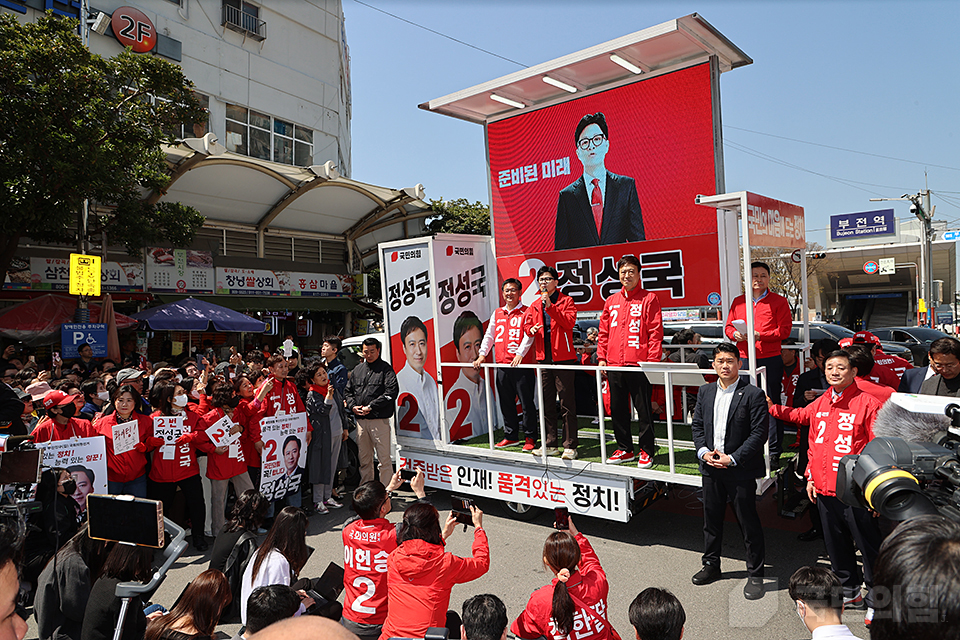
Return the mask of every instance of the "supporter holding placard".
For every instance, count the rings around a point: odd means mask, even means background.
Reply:
[[[243,374],[234,379],[233,383],[235,391],[240,398],[238,406],[242,415],[246,417],[242,436],[240,442],[248,469],[248,473],[254,486],[259,487],[261,476],[261,454],[263,447],[260,425],[264,398],[273,386],[272,380],[267,378],[258,388],[249,374]]]
[[[216,535],[222,528],[224,521],[224,513],[228,483],[233,485],[234,491],[239,494],[254,487],[247,472],[246,460],[238,440],[232,444],[217,446],[207,454],[207,476],[211,484],[211,514],[212,532]],[[244,422],[247,416],[238,407],[241,398],[235,394],[232,383],[218,382],[213,387],[211,399],[214,409],[203,416],[200,427],[203,432],[196,439],[202,449],[212,442],[206,430],[223,421],[227,426],[223,428],[233,437],[244,429],[237,421]]]
[[[472,558],[461,558],[443,550],[445,541],[452,533],[459,522],[451,512],[441,532],[438,509],[424,501],[417,501],[406,509],[398,535],[399,547],[389,557],[387,563],[387,579],[389,607],[380,638],[385,639],[395,637],[422,638],[429,627],[447,627],[452,637],[459,635],[460,619],[456,612],[448,612],[449,601],[453,585],[477,579],[489,570],[489,548],[486,534],[482,527],[482,512],[471,505],[472,522],[475,527]]]
[[[152,437],[152,421],[147,415],[137,412],[136,407],[144,405],[137,389],[129,384],[119,386],[113,397],[114,412],[102,417],[94,425],[95,430],[105,438],[106,444],[108,476],[108,489],[110,494],[127,494],[146,499],[147,492],[146,479],[147,459],[145,453],[161,445],[162,441]]]

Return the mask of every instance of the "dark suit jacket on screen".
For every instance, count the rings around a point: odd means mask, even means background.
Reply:
[[[601,233],[598,235],[585,182],[583,176],[559,192],[555,232],[555,250],[583,247],[598,246],[645,240],[643,220],[635,182],[633,178],[618,175],[608,171],[605,188],[604,210]]]
[[[761,477],[765,471],[763,456],[763,445],[767,438],[769,416],[764,391],[740,378],[729,409],[724,446],[723,451],[735,459],[736,465],[723,470],[714,468],[700,461],[701,474],[708,475],[727,473],[753,478]],[[705,447],[712,451],[714,447],[714,407],[718,386],[715,382],[700,386],[692,426],[692,431],[696,452]]]

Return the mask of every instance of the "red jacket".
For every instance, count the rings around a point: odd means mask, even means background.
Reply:
[[[397,526],[382,518],[367,520],[356,519],[344,527],[342,534],[344,549],[344,598],[343,617],[359,624],[382,625],[387,615],[387,573],[388,557],[397,547]]]
[[[577,359],[573,343],[572,331],[576,321],[576,309],[573,300],[568,296],[557,290],[558,297],[556,303],[552,303],[547,310],[551,323],[550,330],[551,336],[551,354],[553,363]],[[542,298],[538,297],[525,311],[523,321],[523,329],[526,334],[534,337],[535,357],[537,361],[544,361],[546,356],[544,345],[545,326],[538,331],[533,331],[533,326],[544,325],[544,312]]]
[[[145,452],[154,448],[160,443],[152,437],[152,419],[142,414],[133,413],[131,419],[137,419],[140,441],[146,447],[144,451],[132,450],[119,455],[114,454],[113,441],[113,427],[117,425],[118,414],[114,412],[106,416],[102,417],[93,425],[97,434],[104,436],[107,456],[108,481],[124,483],[137,479],[145,474],[147,461]]]
[[[241,439],[241,443],[245,459],[248,467],[253,467],[257,468],[261,467],[261,454],[256,448],[255,444],[262,441],[262,435],[259,422],[262,416],[255,400],[241,400],[239,404],[238,409],[242,408],[242,415],[246,417],[245,423],[241,425],[244,429]]]
[[[204,431],[226,415],[221,408],[216,408],[202,416],[199,429],[204,432],[196,441],[202,450],[208,450],[204,447],[209,447],[208,459],[206,477],[212,480],[227,480],[247,471],[247,465],[242,446],[237,450],[237,457],[230,457],[230,450],[220,453],[216,453],[212,442]],[[239,405],[233,412],[232,420],[237,424],[243,425],[247,417]]]
[[[274,379],[274,386],[266,395],[261,402],[261,409],[262,417],[271,417],[276,415],[279,411],[283,411],[288,414],[306,412],[305,406],[293,381],[289,378],[285,378],[280,386]]]
[[[573,572],[567,582],[569,594],[574,601],[575,611],[573,629],[569,637],[578,640],[619,640],[619,636],[610,623],[607,615],[609,586],[596,554],[585,537],[578,533],[576,538],[581,551],[581,560],[577,571]],[[554,578],[551,584],[540,588],[532,594],[525,608],[511,626],[511,632],[519,638],[534,639],[542,636],[550,640],[566,640],[567,636],[562,635],[557,629],[552,617],[552,599],[558,578]]]
[[[774,417],[798,424],[810,425],[809,436],[808,464],[805,477],[813,480],[817,493],[835,497],[838,464],[840,459],[846,454],[858,454],[873,437],[873,425],[881,405],[878,400],[861,389],[857,379],[843,391],[838,400],[834,403],[832,390],[828,390],[806,407],[792,409],[774,404],[769,413]]]
[[[495,362],[499,364],[508,364],[512,362],[524,338],[523,321],[527,307],[518,303],[512,310],[508,311],[505,306],[498,307],[494,312],[489,322],[480,347],[480,354],[485,357],[490,353],[491,347],[494,351]],[[528,352],[521,361],[526,364],[533,364],[532,354]]]
[[[768,290],[766,295],[754,304],[754,330],[760,333],[761,338],[756,341],[756,358],[780,357],[781,353],[781,341],[789,337],[792,327],[792,318],[788,304],[785,298]],[[733,319],[746,321],[748,309],[745,304],[745,296],[741,295],[734,298],[725,327],[725,334],[732,342],[735,329],[732,324]],[[742,358],[748,357],[748,347],[746,341],[736,343]]]
[[[153,455],[151,461],[151,468],[148,476],[152,481],[162,483],[171,483],[180,481],[199,474],[199,468],[196,457],[196,449],[199,448],[208,453],[214,449],[212,443],[198,435],[193,441],[179,445],[175,445],[175,454],[173,459],[164,459],[162,445]],[[192,411],[187,410],[183,412],[184,418],[185,433],[197,433],[202,418]],[[151,419],[162,415],[159,410],[151,414]]]
[[[800,372],[800,365],[799,358],[803,356],[798,350],[798,358],[793,367],[789,369],[785,366],[781,384],[782,392],[781,400],[785,399],[784,406],[793,407],[793,401]]]
[[[622,288],[607,299],[600,319],[597,355],[598,362],[603,361],[612,366],[629,366],[644,362],[659,362],[661,358],[663,337],[663,328],[660,302],[656,295],[637,286],[629,293]]]
[[[99,435],[88,420],[77,418],[70,418],[67,424],[62,425],[45,416],[34,428],[33,433],[35,443],[42,443],[65,440],[75,437],[80,438],[91,437]]]
[[[903,374],[908,369],[912,369],[913,365],[904,359],[897,356],[884,353],[878,346],[874,355],[875,369],[879,366],[890,371],[896,377],[897,383],[894,387],[895,389],[899,386],[899,381]]]
[[[864,378],[857,376],[856,381],[862,392],[870,395],[877,399],[883,405],[895,391],[895,389],[883,384],[878,384],[869,379]]]
[[[487,536],[481,527],[475,530],[472,548],[473,558],[461,558],[445,551],[443,546],[432,544],[420,539],[409,540],[401,544],[389,557],[387,577],[389,607],[379,640],[385,640],[392,637],[423,638],[428,628],[445,626],[451,591],[455,584],[468,582],[477,579],[488,571],[490,562]]]

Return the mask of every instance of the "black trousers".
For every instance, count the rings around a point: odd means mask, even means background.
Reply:
[[[763,387],[768,395],[776,404],[780,402],[784,369],[782,357],[778,355],[774,357],[756,359],[757,367],[766,367],[766,376],[762,379]],[[782,454],[783,429],[783,423],[771,417],[768,434],[771,456],[778,456]],[[745,370],[749,365],[749,360],[741,357],[741,367]]]
[[[639,434],[638,443],[640,451],[644,451],[652,457],[655,452],[655,436],[653,428],[651,400],[652,388],[645,374],[641,371],[634,372],[610,371],[607,375],[609,390],[611,420],[618,449],[633,453],[630,403],[632,398],[633,405],[637,410],[639,422]]]
[[[702,557],[702,563],[720,567],[724,519],[728,498],[731,503],[743,536],[745,545],[747,572],[749,577],[764,577],[765,544],[762,526],[756,508],[756,483],[754,479],[718,470],[718,472],[703,476],[702,490],[703,502],[705,551]]]
[[[198,474],[176,482],[159,482],[149,481],[148,486],[148,492],[153,498],[162,502],[165,513],[169,513],[172,508],[172,503],[176,494],[177,486],[181,489],[186,502],[186,506],[191,522],[191,528],[193,536],[203,535],[203,530],[206,514],[201,478]]]
[[[872,607],[873,568],[876,561],[883,538],[876,519],[867,510],[846,505],[834,496],[817,495],[817,502],[825,544],[833,571],[841,581],[845,597],[855,597],[859,592],[862,581],[867,587],[866,606]],[[857,562],[855,545],[860,550],[863,560],[862,574]]]
[[[507,440],[518,440],[521,422],[516,412],[516,402],[518,397],[522,408],[522,423],[524,436],[537,440],[537,411],[534,400],[536,377],[532,369],[512,369],[497,368],[496,373],[496,387],[500,409],[504,417],[504,435]]]
[[[562,448],[576,449],[578,445],[578,430],[574,383],[575,373],[573,369],[543,369],[541,375],[541,384],[543,396],[546,439],[543,444],[547,447],[557,447],[557,426],[558,416],[555,399],[559,396],[560,406],[560,418],[563,422],[562,431]],[[572,365],[577,364],[575,360],[553,363],[563,365]]]

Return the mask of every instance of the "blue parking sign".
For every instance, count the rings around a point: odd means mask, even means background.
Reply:
[[[63,323],[61,328],[62,357],[66,359],[79,357],[78,348],[84,344],[90,344],[93,351],[93,357],[107,357],[107,324],[97,323]]]

